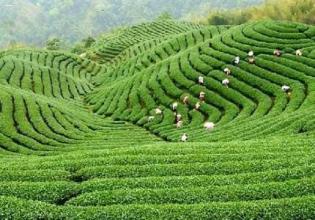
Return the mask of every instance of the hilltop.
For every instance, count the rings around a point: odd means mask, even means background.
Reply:
[[[160,20],[127,28],[105,36],[95,43],[90,52],[79,56],[64,52],[28,49],[1,51],[0,57],[0,218],[9,219],[151,219],[155,218],[164,219],[311,219],[315,214],[314,138],[315,130],[315,26],[291,22],[259,21],[236,26],[205,26],[171,20]],[[171,105],[177,101],[176,113],[181,115],[183,123],[179,129],[175,126],[176,116]],[[255,64],[249,64],[248,53],[251,49],[255,55]],[[204,128],[204,122],[212,122],[214,127],[211,131]],[[185,132],[188,136],[188,143],[181,143],[180,138]],[[279,58],[273,54],[276,47],[283,53]],[[236,65],[232,62],[236,56],[240,56],[240,63]],[[204,103],[200,101],[200,91],[205,93]],[[290,92],[283,91],[283,85],[290,86]],[[302,50],[302,56],[296,56],[296,50]],[[197,83],[200,76],[204,78],[204,83]],[[224,71],[227,67],[231,71],[228,76]],[[221,83],[228,78],[228,86]],[[197,101],[201,107],[196,108]]]

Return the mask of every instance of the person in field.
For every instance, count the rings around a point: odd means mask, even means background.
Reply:
[[[188,135],[185,133],[184,133],[181,138],[182,143],[183,142],[187,142],[188,138]]]
[[[250,50],[248,53],[248,60],[250,64],[255,64],[256,60],[255,61],[255,56],[254,51]]]
[[[180,114],[176,114],[176,123],[180,121],[181,121],[182,117],[182,115]]]
[[[201,91],[199,94],[199,98],[201,102],[205,102],[205,92]]]
[[[148,118],[148,122],[152,122],[155,118],[154,116],[149,116]]]
[[[208,122],[204,123],[204,128],[209,131],[213,130],[215,128],[215,124],[212,122]]]
[[[280,57],[282,54],[281,50],[278,48],[274,50],[274,54],[275,56]]]
[[[182,122],[181,120],[176,123],[176,128],[181,128],[183,125],[183,120]]]
[[[299,50],[296,50],[296,56],[302,56],[303,54],[302,50],[301,49],[297,49]]]
[[[155,109],[155,114],[158,115],[162,115],[162,111],[160,107],[159,107]]]
[[[197,102],[195,105],[195,110],[199,110],[201,106],[200,102]]]
[[[233,64],[236,65],[238,65],[240,62],[240,58],[241,57],[237,56],[233,59]]]
[[[175,102],[172,104],[172,110],[175,111],[177,110],[178,104],[179,103]]]
[[[281,88],[283,92],[285,92],[287,94],[288,98],[291,98],[292,93],[291,92],[291,87],[286,85],[283,85],[285,86],[281,86],[283,87]]]
[[[255,64],[256,62],[256,61],[255,57],[250,57],[248,58],[249,64]]]
[[[189,98],[190,97],[186,96],[183,98],[183,102],[186,106],[188,104]]]
[[[252,57],[255,56],[254,52],[255,51],[251,50],[248,52],[248,57]]]
[[[198,79],[198,83],[201,85],[205,84],[204,83],[204,77],[203,76],[199,76]]]
[[[228,88],[230,82],[229,79],[224,79],[222,82],[222,84]]]
[[[226,68],[225,67],[224,72],[227,76],[231,75],[231,70],[229,68]]]
[[[291,89],[290,86],[284,85],[282,87],[282,91],[287,93],[290,92]]]

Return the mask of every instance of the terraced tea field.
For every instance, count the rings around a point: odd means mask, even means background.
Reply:
[[[93,60],[66,53],[41,50],[12,50],[0,52],[0,219],[315,219],[315,26],[296,23],[265,21],[250,23],[238,26],[201,26],[173,21],[160,21],[132,27],[103,38],[95,44],[93,50],[97,58]],[[275,49],[281,50],[281,56],[274,56]],[[180,141],[184,133],[188,139],[186,143]],[[239,57],[240,63],[233,63],[234,58]]]

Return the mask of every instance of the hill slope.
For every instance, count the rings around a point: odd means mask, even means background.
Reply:
[[[293,23],[264,21],[232,27],[212,27],[196,26],[186,23],[160,21],[130,28],[96,44],[93,51],[98,54],[98,62],[69,54],[39,50],[25,50],[3,51],[0,55],[0,219],[182,219],[312,219],[314,215],[315,189],[314,125],[315,115],[314,103],[315,55],[315,27]],[[170,105],[178,101],[177,113],[182,115],[183,127],[178,128],[174,125],[175,115]],[[200,91],[206,92],[205,101],[198,110],[194,109]],[[253,50],[256,55],[256,64],[249,64],[247,58],[248,50]],[[215,123],[215,130],[207,131],[202,127],[206,121]],[[188,133],[189,143],[177,143],[183,133]],[[292,89],[290,95],[282,91],[282,85],[289,85]],[[231,61],[237,55],[242,59],[239,65],[232,65]],[[284,52],[281,57],[272,56],[276,47]],[[230,83],[228,87],[221,85],[224,78],[229,78]],[[197,84],[198,76],[204,76],[204,85]],[[295,49],[302,49],[303,56],[295,56]],[[226,76],[223,71],[227,67],[231,69],[231,76]],[[161,116],[154,113],[158,106],[162,111]],[[185,96],[189,97],[187,104],[182,103]]]
[[[146,42],[138,44],[125,51],[106,65],[107,69],[96,77],[96,83],[101,85],[87,96],[90,103],[94,105],[94,111],[100,114],[112,115],[117,119],[128,120],[148,128],[158,134],[171,140],[178,140],[181,134],[185,132],[191,134],[192,140],[222,141],[229,140],[259,138],[267,135],[286,134],[293,134],[313,132],[313,126],[309,120],[313,118],[314,94],[314,61],[311,55],[315,45],[314,34],[314,27],[299,24],[266,22],[257,22],[231,28],[219,27],[202,27],[198,30],[189,31],[182,34],[161,42]],[[184,125],[182,129],[176,129],[174,125],[175,117],[170,105],[175,102],[179,103],[178,111],[183,117]],[[217,124],[217,128],[210,136],[203,128],[204,121],[210,121]],[[149,123],[148,118],[159,105],[164,111],[163,117],[157,117]],[[247,59],[247,52],[252,48],[256,55],[256,65],[249,65]],[[201,91],[206,93],[205,103],[201,103],[200,112],[194,109]],[[285,54],[281,57],[273,57],[274,48],[280,48]],[[301,49],[310,56],[298,57],[294,55],[296,49]],[[293,89],[290,96],[281,90],[283,85],[288,85]],[[241,56],[241,63],[236,66],[232,65],[232,61],[235,56]],[[229,77],[230,83],[229,88],[222,86],[221,81]],[[199,75],[205,78],[204,85],[197,85]],[[226,67],[232,71],[231,76],[227,77],[223,71]],[[190,97],[187,106],[182,101],[185,96]]]

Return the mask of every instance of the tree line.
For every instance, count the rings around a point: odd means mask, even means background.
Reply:
[[[195,18],[195,21],[200,22],[204,24],[219,25],[236,25],[245,23],[249,21],[259,20],[263,19],[282,20],[305,23],[308,24],[315,24],[315,0],[265,0],[265,2],[258,6],[253,6],[242,9],[218,10],[212,10],[205,16]]]

